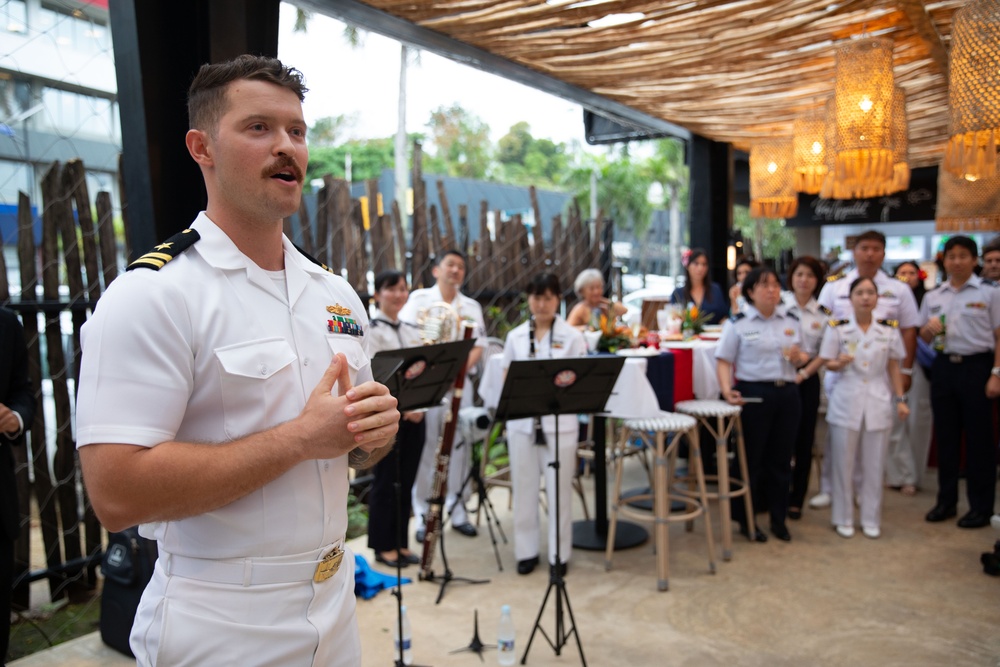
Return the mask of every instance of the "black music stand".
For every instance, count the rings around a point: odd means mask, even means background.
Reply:
[[[595,413],[603,410],[625,361],[624,357],[586,357],[559,359],[536,359],[512,362],[509,367],[497,409],[497,418],[505,420],[553,415]],[[554,459],[549,465],[555,469],[555,512],[550,521],[555,521],[556,533],[555,565],[550,567],[549,584],[520,664],[525,664],[536,631],[540,631],[558,656],[570,635],[574,635],[584,667],[586,663],[579,634],[576,628],[564,579],[560,549],[559,520],[559,450],[557,428]],[[554,587],[556,591],[555,611],[556,621],[554,637],[550,637],[541,626],[541,617]],[[563,602],[569,616],[570,628],[566,628],[563,617]]]
[[[372,372],[375,380],[385,384],[396,399],[399,412],[409,411],[434,407],[439,404],[454,382],[459,371],[464,364],[475,341],[471,339],[449,343],[379,352],[372,359]],[[402,596],[401,557],[400,550],[403,540],[404,523],[401,514],[401,480],[400,460],[397,454],[394,489],[395,495],[397,531],[396,540],[397,563],[396,567],[397,585],[392,594],[397,598],[397,619],[399,638],[403,637],[402,618]],[[395,667],[404,667],[402,639],[395,663]]]

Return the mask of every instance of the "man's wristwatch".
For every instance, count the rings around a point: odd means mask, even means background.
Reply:
[[[903,375],[908,376],[912,376],[913,372],[913,368],[905,368],[901,367],[899,372]]]
[[[1000,366],[993,366],[991,370],[991,375],[998,377],[1000,377]]]
[[[908,397],[905,395],[901,395],[903,396],[898,396],[894,397],[894,403],[898,405],[899,404],[908,404]]]

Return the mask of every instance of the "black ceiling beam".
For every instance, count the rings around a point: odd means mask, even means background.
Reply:
[[[647,114],[584,89],[546,75],[504,58],[410,22],[354,0],[295,0],[297,6],[329,16],[455,61],[577,103],[596,114],[625,125],[647,128],[650,133],[674,137],[687,141],[691,139],[691,132],[685,128]]]

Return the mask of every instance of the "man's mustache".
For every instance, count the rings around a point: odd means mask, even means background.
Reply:
[[[264,169],[263,173],[264,177],[269,178],[274,176],[282,172],[290,172],[298,183],[304,182],[304,172],[297,163],[294,157],[290,156],[283,156]]]

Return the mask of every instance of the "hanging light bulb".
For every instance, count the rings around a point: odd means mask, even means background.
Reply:
[[[825,108],[810,112],[797,118],[793,125],[793,157],[794,191],[815,194],[820,192],[824,180],[829,170],[826,163],[827,157],[825,148],[827,119]]]
[[[792,166],[792,140],[789,136],[759,140],[752,145],[750,153],[750,216],[754,218],[793,218],[797,213],[798,201],[793,185]]]
[[[835,177],[842,184],[863,184],[875,181],[891,181],[893,174],[893,153],[891,144],[890,125],[894,79],[893,68],[893,44],[891,40],[880,38],[864,38],[851,41],[840,47],[836,53],[835,116],[836,140]]]
[[[949,72],[950,139],[946,147],[943,167],[952,174],[971,182],[998,174],[998,146],[1000,142],[1000,3],[995,0],[973,0],[956,12],[954,16]]]

